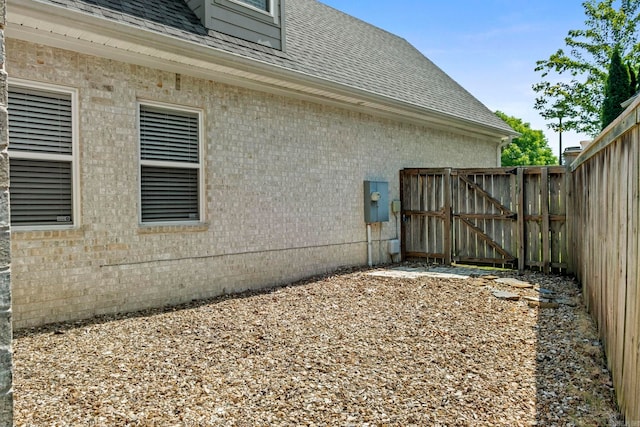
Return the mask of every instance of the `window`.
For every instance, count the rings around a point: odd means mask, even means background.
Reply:
[[[140,104],[139,111],[140,146],[141,205],[140,214],[142,223],[201,221],[201,161],[200,145],[201,134],[200,127],[201,119],[198,111],[175,110],[156,105]]]
[[[210,22],[211,29],[246,40],[258,43],[270,42],[272,46],[280,49],[284,40],[283,25],[280,24],[284,0],[209,0],[212,4],[211,14],[207,22]]]
[[[269,6],[270,0],[235,0],[242,3],[247,4],[261,10],[268,12],[270,12],[270,10]]]
[[[60,90],[43,85],[23,86],[11,84],[9,88],[8,99],[11,211],[11,225],[16,226],[37,227],[66,226],[73,225],[75,220],[74,209],[75,205],[74,200],[76,178],[75,167],[74,92]]]

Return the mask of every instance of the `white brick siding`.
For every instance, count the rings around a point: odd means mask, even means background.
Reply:
[[[16,328],[109,313],[129,311],[279,284],[339,267],[367,263],[366,230],[363,218],[363,181],[368,179],[389,181],[390,200],[399,198],[398,171],[405,167],[496,167],[496,143],[463,135],[405,124],[337,108],[216,83],[182,75],[177,90],[175,74],[15,40],[7,40],[7,68],[11,77],[74,87],[79,91],[80,208],[79,229],[72,230],[14,232],[12,238],[13,309]],[[139,169],[136,106],[139,99],[202,109],[205,133],[204,165],[206,206],[203,225],[191,226],[152,227],[139,225]],[[374,263],[387,262],[386,240],[396,237],[396,221],[392,214],[390,222],[373,227],[374,240],[383,239],[383,246],[374,245]]]

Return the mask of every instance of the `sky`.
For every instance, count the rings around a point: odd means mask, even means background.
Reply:
[[[585,15],[581,0],[342,0],[320,0],[326,4],[404,38],[494,112],[498,110],[529,123],[533,129],[543,130],[554,153],[558,156],[559,142],[558,134],[547,128],[547,123],[533,107],[536,95],[531,86],[542,80],[540,73],[534,71],[537,60],[547,59],[560,48],[566,48],[564,40],[570,30],[584,28]],[[580,145],[580,141],[591,139],[588,135],[564,132],[563,137],[563,148]]]

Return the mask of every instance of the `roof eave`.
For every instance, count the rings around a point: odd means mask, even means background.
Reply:
[[[82,12],[60,7],[55,7],[33,0],[8,0],[6,37],[14,38],[94,55],[234,85],[313,101],[421,125],[427,125],[493,139],[497,142],[519,135],[515,132],[442,113],[382,95],[243,56],[125,23],[105,19]]]

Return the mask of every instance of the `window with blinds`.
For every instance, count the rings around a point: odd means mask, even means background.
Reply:
[[[8,98],[11,217],[11,225],[18,226],[72,225],[74,221],[73,214],[73,123],[72,94],[11,85],[9,89]]]
[[[141,182],[141,219],[142,223],[188,221],[200,221],[200,150],[199,113],[175,110],[162,107],[141,104],[139,113]]]

